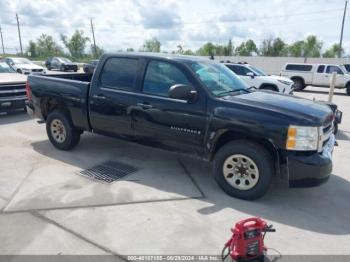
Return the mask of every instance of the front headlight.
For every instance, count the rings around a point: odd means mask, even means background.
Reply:
[[[291,85],[292,83],[293,82],[282,80],[277,80],[281,83],[287,85]]]
[[[317,127],[295,126],[292,125],[288,127],[288,132],[286,144],[286,150],[303,151],[317,151],[318,149],[319,133],[319,128]]]

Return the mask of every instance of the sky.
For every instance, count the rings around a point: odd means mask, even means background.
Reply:
[[[176,50],[178,45],[182,45],[184,49],[190,49],[195,50],[208,41],[220,44],[226,44],[230,38],[236,46],[249,39],[254,40],[259,46],[264,39],[272,37],[280,37],[288,43],[305,38],[309,35],[317,35],[324,44],[324,49],[339,41],[341,25],[345,0],[244,0],[85,0],[81,1],[71,0],[0,0],[0,25],[2,29],[6,51],[13,52],[20,49],[15,15],[18,13],[21,27],[22,41],[24,48],[28,46],[29,40],[35,40],[42,34],[52,35],[61,46],[60,33],[71,35],[76,29],[83,30],[86,36],[92,38],[89,18],[93,18],[97,45],[110,52],[130,47],[138,50],[146,39],[153,37],[158,38],[162,45],[162,50],[167,51]],[[348,10],[344,31],[344,42],[345,53],[350,54],[350,10]]]

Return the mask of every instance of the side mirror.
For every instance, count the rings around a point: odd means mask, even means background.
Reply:
[[[168,92],[170,98],[176,99],[189,101],[193,99],[196,95],[198,93],[191,88],[191,87],[184,85],[180,84],[175,85],[171,86]]]
[[[246,76],[250,76],[252,78],[256,77],[254,76],[256,75],[252,72],[248,72],[246,75]]]

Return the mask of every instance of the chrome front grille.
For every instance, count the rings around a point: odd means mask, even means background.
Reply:
[[[319,147],[319,152],[323,152],[324,148],[330,139],[333,133],[334,127],[333,121],[322,127],[320,129]]]
[[[25,86],[24,82],[23,84],[1,84],[0,87],[0,100],[2,100],[18,98],[25,96],[26,96]]]

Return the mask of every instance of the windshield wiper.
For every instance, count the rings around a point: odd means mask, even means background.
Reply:
[[[234,93],[238,92],[243,91],[247,93],[251,93],[249,92],[251,91],[247,90],[251,88],[245,89],[246,88],[242,88],[240,89],[232,90],[223,92],[218,94],[218,96],[223,96],[231,94],[229,93]]]

